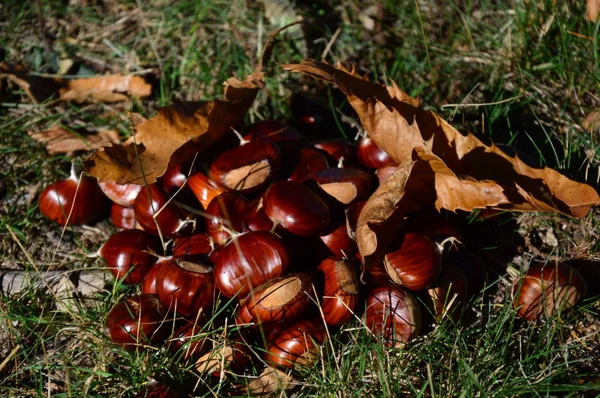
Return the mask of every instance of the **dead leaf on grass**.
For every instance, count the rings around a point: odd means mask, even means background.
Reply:
[[[137,184],[152,183],[172,166],[180,164],[202,151],[221,138],[236,123],[241,120],[252,105],[258,92],[264,85],[263,64],[268,61],[273,50],[276,35],[285,27],[273,33],[268,41],[258,65],[252,74],[242,81],[232,77],[224,83],[224,99],[205,102],[179,102],[159,110],[157,115],[135,126],[135,134],[121,145],[106,147],[92,155],[84,164],[86,172],[102,181],[115,182],[119,184]]]
[[[274,396],[276,392],[292,389],[295,385],[293,377],[289,374],[274,368],[266,367],[258,378],[250,382],[247,389],[250,396]]]
[[[576,217],[584,217],[591,207],[600,203],[600,197],[592,187],[571,180],[552,169],[529,167],[517,157],[510,157],[494,145],[487,146],[471,134],[463,135],[433,112],[420,109],[418,100],[407,95],[395,85],[387,86],[370,82],[352,70],[312,60],[295,65],[284,65],[284,69],[304,73],[337,85],[346,95],[370,137],[397,162],[401,165],[369,199],[360,215],[357,227],[357,241],[361,255],[367,264],[377,261],[394,234],[401,226],[404,218],[408,213],[425,205],[435,204],[437,209],[470,211],[479,208],[492,208],[519,211],[552,211]]]
[[[593,133],[600,132],[600,109],[599,109],[592,111],[589,115],[585,117],[581,124],[585,129],[591,133]]]
[[[82,136],[58,126],[39,132],[29,131],[28,134],[37,141],[44,144],[49,154],[64,153],[71,153],[79,151],[86,151],[95,150],[112,143],[119,143],[120,141],[118,132],[114,130],[100,130],[99,133]]]
[[[2,61],[0,65],[0,78],[5,78],[12,81],[24,90],[34,103],[40,103],[52,99],[81,102],[89,101],[112,102],[126,101],[130,97],[142,98],[151,95],[152,87],[140,76],[115,74],[117,75],[98,76],[86,78],[68,79],[56,77],[31,76],[23,65],[11,65]]]
[[[600,13],[600,0],[586,0],[586,12],[585,16],[588,21],[592,22],[596,22]]]

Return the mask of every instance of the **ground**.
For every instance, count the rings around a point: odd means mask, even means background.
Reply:
[[[81,76],[109,73],[135,73],[152,76],[155,92],[149,99],[117,104],[67,102],[34,104],[13,84],[0,84],[0,268],[58,270],[100,267],[98,260],[90,257],[115,229],[108,221],[63,230],[42,217],[36,202],[40,191],[51,182],[68,175],[71,162],[79,166],[89,153],[52,156],[27,133],[61,125],[83,134],[105,128],[116,129],[124,139],[132,132],[127,110],[151,117],[157,108],[178,100],[210,99],[221,96],[222,82],[232,75],[241,78],[252,70],[268,33],[301,15],[305,27],[283,36],[266,71],[266,86],[247,116],[247,122],[270,118],[294,120],[290,104],[301,94],[315,95],[354,118],[338,91],[312,79],[282,72],[279,64],[299,61],[307,57],[353,64],[373,81],[394,82],[462,131],[470,131],[486,142],[494,141],[536,167],[548,166],[598,189],[600,159],[596,146],[599,130],[583,123],[587,115],[600,108],[598,25],[585,20],[584,1],[459,1],[442,4],[431,1],[353,2],[217,1],[145,2],[105,0],[37,1],[27,4],[9,0],[0,5],[0,61],[25,64],[36,73]],[[594,208],[583,220],[552,214],[505,214],[499,222],[482,222],[473,214],[460,214],[465,244],[484,258],[490,271],[488,290],[474,298],[462,324],[438,324],[403,350],[388,350],[372,339],[358,320],[336,333],[315,368],[301,370],[294,395],[538,396],[594,396],[600,387],[600,319],[599,210]],[[222,382],[198,375],[191,364],[175,364],[167,352],[128,353],[109,345],[99,325],[118,298],[136,289],[120,287],[90,303],[80,314],[56,312],[52,298],[29,292],[20,296],[0,298],[0,390],[3,396],[57,395],[62,396],[133,396],[151,377],[175,383],[197,383],[196,395],[244,394],[245,378],[230,375]],[[588,281],[589,295],[578,307],[556,319],[531,325],[518,319],[512,306],[512,282],[505,272],[507,265],[521,271],[534,261],[565,261],[578,267]],[[325,136],[341,136],[337,128],[321,132]],[[350,137],[357,131],[345,126]]]

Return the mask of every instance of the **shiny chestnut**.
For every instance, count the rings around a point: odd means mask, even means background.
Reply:
[[[329,258],[322,261],[319,265],[317,269],[318,280],[320,281],[319,291],[322,292],[321,308],[324,320],[330,326],[339,326],[345,323],[351,319],[357,306],[358,302],[359,287],[358,280],[354,267],[349,261],[341,258]]]
[[[363,137],[358,141],[357,154],[358,162],[365,167],[373,169],[377,169],[388,166],[397,166],[398,164],[369,137]]]
[[[232,240],[225,246],[220,249],[218,255],[215,259],[214,277],[216,286],[222,294],[228,297],[238,296],[240,298],[246,297],[252,289],[261,285],[270,280],[278,277],[287,272],[289,261],[288,252],[280,238],[268,232],[259,231],[255,232],[249,232],[238,236]]]
[[[302,148],[300,151],[299,158],[294,168],[292,173],[287,179],[291,181],[298,181],[300,182],[312,173],[323,170],[329,167],[327,160],[323,154],[314,148]]]
[[[191,261],[198,260],[202,262],[206,260],[211,252],[214,244],[206,234],[195,234],[190,236],[176,239],[173,246],[173,257],[175,258],[189,260]]]
[[[175,331],[172,338],[168,342],[168,347],[171,351],[176,353],[185,360],[192,358],[197,358],[206,353],[209,348],[208,334],[206,328],[195,322],[187,322]]]
[[[113,202],[121,206],[128,207],[133,206],[134,201],[142,187],[141,185],[131,184],[117,184],[113,182],[98,182],[99,187],[106,196]]]
[[[427,236],[416,233],[405,233],[403,238],[394,242],[387,248],[384,260],[384,264],[389,276],[394,282],[414,291],[419,291],[433,284],[436,280],[441,270],[441,264],[437,247]]]
[[[533,263],[527,272],[521,279],[516,281],[513,289],[514,303],[517,313],[521,318],[532,321],[553,316],[572,307],[587,294],[587,284],[579,272],[567,264],[557,262],[548,264],[538,263]]]
[[[301,183],[292,181],[280,181],[273,184],[265,193],[263,199],[263,207],[268,217],[277,225],[296,235],[303,237],[317,236],[324,232],[329,224],[331,216],[327,204],[317,195]]]
[[[348,235],[346,224],[339,223],[337,227],[331,232],[329,234],[320,236],[322,241],[328,248],[333,256],[338,257],[353,258],[358,251],[357,243]]]
[[[278,176],[281,159],[280,150],[276,144],[270,141],[252,141],[240,146],[227,151],[218,156],[212,163],[209,170],[209,177],[225,190],[233,190],[242,193],[249,193],[262,191]]]
[[[135,348],[147,344],[158,344],[164,341],[170,329],[167,320],[166,322],[167,311],[155,295],[137,295],[125,299],[114,306],[107,316],[105,327],[105,332],[112,342],[131,348]]]
[[[146,274],[150,268],[157,260],[157,254],[161,249],[161,244],[159,239],[145,231],[133,229],[131,230],[123,230],[112,235],[102,246],[97,253],[101,257],[117,280],[123,280],[123,283],[130,284],[138,284],[142,282]]]
[[[334,166],[341,160],[345,166],[350,166],[356,163],[356,149],[354,145],[347,140],[342,138],[337,139],[332,139],[315,142],[311,145],[316,148],[328,154],[335,163],[330,166]]]
[[[403,347],[405,343],[417,336],[420,332],[421,328],[421,312],[417,300],[407,291],[400,287],[385,286],[373,289],[368,296],[365,314],[365,324],[376,337],[382,338],[386,346],[391,347]]]
[[[73,171],[69,178],[58,181],[46,187],[39,197],[38,204],[41,211],[46,217],[60,225],[76,225],[88,223],[104,216],[108,207],[109,202],[100,189],[95,179],[83,175],[80,179]]]
[[[282,277],[273,279],[254,289],[248,296],[241,305],[239,313],[243,314],[241,318],[245,323],[255,322],[260,323],[266,322],[289,321],[299,318],[307,309],[311,301],[312,291],[312,280],[309,274],[305,273],[297,273]]]
[[[137,224],[135,217],[135,213],[133,208],[129,207],[125,207],[120,205],[114,202],[111,207],[110,220],[116,227],[124,229],[135,229]]]
[[[272,221],[269,219],[264,210],[262,202],[262,197],[259,197],[248,204],[246,212],[244,216],[243,227],[244,230],[253,231],[271,231],[274,225]]]
[[[161,302],[170,310],[184,316],[194,318],[200,313],[206,313],[211,311],[214,299],[214,286],[211,266],[184,260],[173,260],[171,261],[165,261],[158,270],[156,276],[156,287],[157,295]]]
[[[159,227],[161,234],[165,237],[172,238],[189,235],[194,231],[195,223],[183,210],[171,201],[169,203],[169,197],[167,193],[156,184],[151,184],[142,189],[139,193],[134,203],[134,208],[136,219],[141,226],[147,231],[159,236]]]
[[[446,318],[450,317],[456,321],[460,318],[463,309],[467,302],[467,282],[463,271],[457,267],[447,267],[442,273],[439,279],[433,286],[428,289],[428,293],[431,299],[433,306],[433,313],[438,321],[444,320]]]
[[[319,346],[324,342],[326,335],[322,320],[318,318],[314,319],[297,321],[287,328],[282,330],[277,336],[274,336],[268,346],[265,356],[265,361],[270,365],[276,367],[293,369],[298,365],[308,365],[314,362],[319,355]]]
[[[187,185],[204,209],[206,209],[211,201],[218,196],[224,192],[218,185],[209,179],[208,176],[201,172],[197,172],[189,177]]]
[[[349,205],[357,202],[366,200],[371,192],[371,176],[361,170],[350,168],[330,168],[312,173],[306,179],[315,181],[321,189],[344,205]]]
[[[244,227],[243,222],[246,215],[249,203],[245,198],[238,193],[232,191],[226,192],[214,198],[210,203],[206,209],[207,216],[205,219],[207,233],[217,245],[225,245],[231,238],[231,232],[239,233],[244,231]]]

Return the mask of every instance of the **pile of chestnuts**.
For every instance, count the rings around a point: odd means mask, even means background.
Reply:
[[[120,284],[139,285],[139,293],[116,304],[103,324],[109,340],[133,350],[156,345],[179,353],[182,360],[194,360],[198,370],[220,375],[222,363],[234,370],[250,365],[256,355],[273,368],[288,369],[314,361],[327,335],[356,318],[388,347],[400,347],[419,335],[425,322],[458,321],[470,297],[480,293],[486,282],[486,263],[465,249],[444,251],[444,241],[461,239],[457,226],[438,214],[412,214],[379,263],[363,270],[355,239],[356,220],[366,200],[397,165],[365,135],[355,144],[343,138],[309,142],[294,128],[276,121],[262,121],[245,127],[240,134],[234,131],[212,146],[196,164],[181,164],[165,173],[157,182],[146,186],[99,183],[93,178],[75,175],[46,187],[39,199],[40,210],[49,218],[62,225],[85,224],[109,214],[113,224],[120,229],[104,243],[97,253]],[[586,292],[585,282],[579,273],[565,264],[533,265],[525,276],[514,283],[515,307],[519,316],[531,321],[573,306]],[[239,328],[229,328],[224,343],[217,346],[207,337],[213,327],[235,323]],[[216,310],[226,305],[227,311]]]

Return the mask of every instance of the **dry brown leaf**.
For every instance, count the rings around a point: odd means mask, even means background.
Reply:
[[[369,82],[354,71],[312,60],[296,65],[283,65],[286,70],[305,73],[335,84],[344,92],[371,138],[402,166],[372,195],[361,213],[357,227],[357,236],[360,252],[366,262],[376,261],[395,231],[401,227],[404,216],[424,205],[435,204],[437,209],[470,211],[477,208],[496,208],[520,211],[553,211],[576,217],[584,217],[591,207],[600,203],[600,197],[592,187],[571,180],[552,169],[530,167],[517,158],[510,157],[494,145],[488,146],[471,134],[463,135],[433,112],[419,109],[419,101],[407,95],[395,85],[387,86]]]
[[[2,61],[0,65],[0,78],[7,78],[20,86],[35,103],[40,103],[50,99],[81,102],[88,101],[115,102],[124,101],[131,97],[141,98],[151,95],[152,87],[142,77],[131,75],[112,75],[73,79],[67,79],[55,77],[49,77],[33,76],[29,74],[23,65],[11,65]]]
[[[252,396],[274,396],[274,393],[287,390],[293,388],[295,384],[293,377],[289,374],[274,368],[266,367],[258,378],[249,383],[248,388],[248,393]]]
[[[582,126],[583,127],[591,133],[600,132],[600,109],[599,109],[592,111],[589,115],[585,117],[581,124]]]
[[[591,22],[596,22],[600,13],[600,0],[586,0],[586,13],[585,15],[587,20]]]
[[[259,90],[264,86],[262,66],[269,58],[273,50],[276,35],[285,27],[273,33],[265,46],[263,54],[256,69],[243,81],[233,78],[228,79],[224,84],[224,99],[205,102],[179,102],[159,110],[158,114],[135,127],[135,135],[122,144],[106,147],[92,155],[84,164],[86,172],[102,181],[109,181],[121,184],[150,184],[166,172],[169,167],[180,164],[193,157],[221,138],[236,123],[242,119],[251,106]]]
[[[37,141],[44,144],[49,154],[64,153],[71,153],[79,151],[86,151],[95,150],[112,143],[119,143],[120,141],[118,132],[114,130],[101,130],[97,133],[83,136],[76,134],[61,127],[57,126],[40,132],[29,131],[28,134]]]

